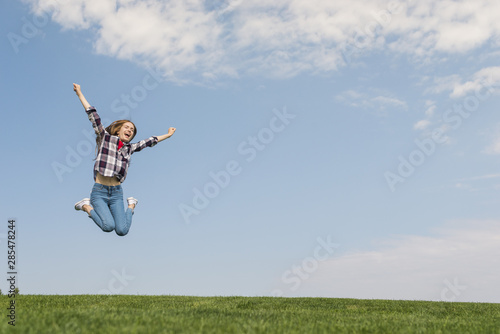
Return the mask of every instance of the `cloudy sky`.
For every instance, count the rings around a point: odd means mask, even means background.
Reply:
[[[0,15],[2,62],[0,78],[4,109],[1,209],[3,224],[0,240],[6,258],[7,219],[16,218],[20,292],[38,294],[122,293],[127,294],[324,296],[335,297],[500,302],[498,289],[500,240],[500,116],[496,115],[500,96],[500,42],[499,3],[491,0],[468,1],[434,0],[411,1],[237,0],[212,1],[150,0],[23,0],[4,3]],[[122,118],[133,120],[138,129],[137,140],[166,133],[170,125],[179,129],[171,139],[134,155],[124,187],[125,195],[140,199],[129,235],[123,237],[102,232],[83,213],[74,211],[73,204],[91,193],[94,144],[93,130],[71,86],[79,82],[89,102],[96,107],[105,123]]]

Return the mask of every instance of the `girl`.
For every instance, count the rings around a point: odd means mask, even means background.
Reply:
[[[73,88],[80,100],[96,133],[96,146],[97,156],[94,168],[94,184],[90,198],[83,199],[75,204],[75,209],[85,211],[94,222],[105,232],[115,231],[120,236],[126,235],[130,228],[134,209],[138,202],[134,197],[127,198],[128,209],[124,210],[123,192],[121,183],[125,180],[132,154],[141,150],[146,147],[153,147],[158,143],[172,136],[177,128],[170,127],[167,134],[160,136],[154,136],[136,143],[129,143],[136,135],[137,129],[132,122],[125,120],[119,120],[104,128],[95,108],[88,103],[81,91],[80,85],[73,83]]]

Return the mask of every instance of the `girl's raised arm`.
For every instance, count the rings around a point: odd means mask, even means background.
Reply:
[[[158,140],[158,142],[160,142],[170,137],[175,133],[176,129],[177,128],[172,127],[170,129],[169,127],[168,133],[164,135],[160,136],[157,136]]]
[[[96,111],[85,98],[81,91],[80,85],[73,83],[73,88],[80,100],[83,106],[84,107],[89,119],[91,122],[96,134],[99,136],[103,136],[105,132],[105,128],[103,127],[99,116]]]
[[[141,151],[143,149],[147,147],[152,147],[156,145],[157,143],[162,141],[172,136],[176,130],[176,128],[172,127],[170,127],[168,133],[164,135],[160,136],[153,136],[147,139],[141,141],[137,143],[134,143],[130,146],[132,146],[132,151],[135,152]]]
[[[81,91],[80,85],[73,83],[73,88],[75,92],[80,100],[82,104],[86,111],[90,106],[90,105],[84,96]]]

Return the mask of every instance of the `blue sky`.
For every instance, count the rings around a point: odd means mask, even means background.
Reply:
[[[498,289],[500,234],[499,207],[500,119],[497,110],[500,76],[500,26],[494,15],[500,5],[482,1],[357,1],[331,3],[327,1],[218,1],[85,1],[26,0],[6,2],[1,12],[2,58],[0,86],[3,95],[3,147],[0,244],[6,245],[7,219],[16,218],[18,226],[19,285],[21,292],[33,294],[95,294],[99,293],[191,295],[308,296],[500,302]],[[124,187],[124,195],[140,199],[129,235],[123,237],[103,232],[83,213],[74,211],[73,205],[91,191],[94,146],[92,128],[72,88],[72,82],[81,84],[83,93],[107,123],[120,118],[132,119],[138,129],[136,140],[166,133],[171,126],[178,128],[173,138],[134,155]]]

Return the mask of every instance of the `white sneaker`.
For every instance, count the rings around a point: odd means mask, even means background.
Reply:
[[[83,206],[86,205],[90,205],[90,200],[89,198],[85,198],[75,204],[75,210],[82,210],[83,212]]]
[[[130,205],[134,205],[136,206],[138,202],[138,200],[132,197],[128,197],[130,198],[127,198],[127,204]]]

